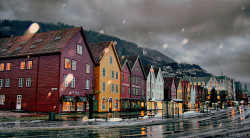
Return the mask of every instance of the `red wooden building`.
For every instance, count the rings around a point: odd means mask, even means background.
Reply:
[[[30,37],[24,36],[12,37],[0,39],[0,63],[1,67],[0,74],[0,95],[1,99],[0,108],[5,109],[12,109],[43,112],[49,112],[53,111],[58,113],[65,112],[80,112],[88,110],[88,96],[92,93],[93,77],[93,66],[94,60],[90,51],[84,31],[81,27],[73,28],[42,33],[38,33]]]

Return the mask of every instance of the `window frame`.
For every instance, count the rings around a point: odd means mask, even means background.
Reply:
[[[63,75],[63,85],[66,87],[68,87],[68,83],[66,77],[67,79],[67,75]]]
[[[76,64],[77,64],[76,60],[74,60],[72,59],[71,65],[72,69],[71,67],[72,70],[76,70]]]
[[[119,93],[119,85],[115,85],[115,93]]]
[[[79,44],[77,44],[77,46],[76,53],[80,55],[82,55],[83,51],[83,46]]]
[[[121,89],[122,94],[124,94],[124,86],[122,86]]]
[[[24,79],[25,78],[21,77],[17,79],[19,80],[18,83],[18,87],[24,87]],[[21,84],[23,85],[20,85]]]
[[[26,80],[26,87],[31,87],[32,83],[31,84],[32,78],[31,77],[27,77]]]
[[[106,98],[104,97],[102,97],[101,102],[101,110],[106,110]]]
[[[6,71],[10,71],[11,69],[11,65],[13,64],[9,62],[7,63],[6,64]]]
[[[106,77],[106,72],[105,68],[102,68],[102,77]]]
[[[66,69],[70,69],[71,67],[71,59],[67,58],[65,58],[64,63],[64,68]],[[69,64],[69,68],[68,66]],[[67,62],[67,60],[68,60],[68,61]]]
[[[115,93],[115,88],[114,84],[111,84],[111,93]]]
[[[111,71],[111,79],[114,79],[115,78],[115,74],[114,71]]]
[[[112,56],[110,56],[110,64],[114,63],[113,62]]]
[[[6,97],[4,94],[1,94],[0,97],[0,102],[1,100],[0,105],[5,105]]]
[[[21,70],[25,70],[25,61],[21,61],[20,64],[20,68]]]
[[[4,71],[5,68],[5,64],[4,63],[0,63],[0,71]]]
[[[88,73],[89,75],[90,71],[90,64],[86,64],[86,73]]]
[[[119,75],[117,71],[116,73],[116,80],[120,79],[119,78]]]
[[[76,80],[75,76],[74,76],[71,81],[70,83],[70,87],[73,88],[75,88]]]
[[[33,62],[34,61],[30,60],[28,61],[27,62],[27,69],[32,69],[33,63]],[[31,62],[31,66],[30,64]]]
[[[4,79],[0,79],[0,88],[3,87],[4,87]]]
[[[106,92],[106,83],[104,82],[102,82],[102,92]]]
[[[10,78],[7,78],[5,81],[5,87],[10,87]],[[7,81],[8,79],[8,83]]]
[[[85,89],[88,90],[90,89],[90,80],[89,79],[85,79]]]

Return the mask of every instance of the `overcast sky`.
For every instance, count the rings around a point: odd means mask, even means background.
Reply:
[[[234,78],[238,81],[250,83],[250,0],[2,0],[0,3],[0,19],[14,19],[31,20],[49,22],[61,22],[72,25],[79,26],[83,26],[84,29],[93,30],[118,37],[122,39],[136,43],[141,47],[148,47],[159,51],[179,62],[185,62],[193,64],[198,64],[209,72],[219,76],[223,70],[223,74]]]

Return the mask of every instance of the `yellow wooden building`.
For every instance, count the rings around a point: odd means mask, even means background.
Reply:
[[[94,68],[94,86],[93,90],[94,96],[93,107],[93,111],[99,112],[103,112],[120,111],[120,78],[121,68],[118,56],[115,49],[113,42],[112,41],[110,42],[106,42],[89,44],[93,55],[95,59],[96,65]]]

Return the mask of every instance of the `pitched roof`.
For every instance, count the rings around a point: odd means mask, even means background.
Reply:
[[[174,78],[175,80],[175,84],[176,88],[177,88],[181,79],[176,77]]]
[[[171,89],[173,78],[174,77],[164,77],[164,88]]]
[[[191,79],[192,83],[194,82],[198,83],[199,82],[203,83],[201,82],[205,82],[206,85],[210,79],[210,77],[195,77]]]
[[[149,73],[151,66],[144,66],[143,69],[146,75],[146,77]]]
[[[158,67],[154,67],[156,68],[152,68],[154,69],[155,76],[157,79],[158,71],[159,73],[159,68]]]
[[[139,56],[126,56],[125,58],[127,59],[130,66],[131,67],[133,68],[135,64],[138,57]]]
[[[123,57],[120,57],[119,60],[122,68],[124,66],[127,61],[128,60]]]
[[[109,42],[94,43],[89,44],[91,50],[96,63],[98,64],[103,57],[106,52],[108,52],[107,50],[109,46],[112,42],[113,41],[107,41]]]
[[[33,35],[29,35],[13,37],[4,38],[0,39],[0,58],[14,57],[32,55],[42,54],[53,53],[61,52],[61,51],[67,44],[76,33],[81,30],[81,26],[76,28],[72,28],[60,30],[45,32],[41,33],[37,33]]]

